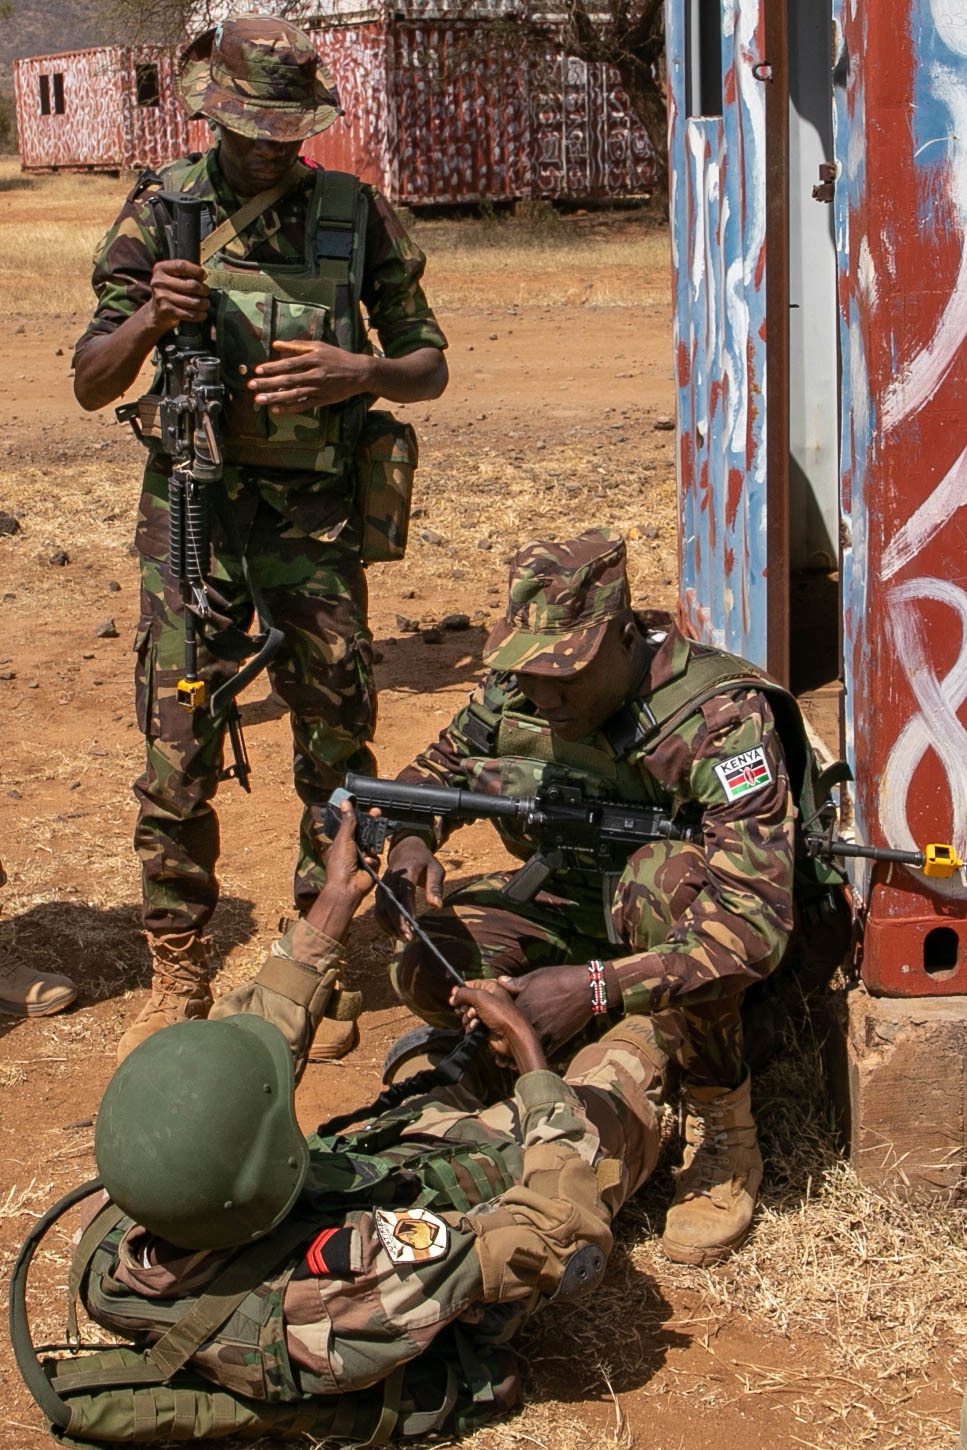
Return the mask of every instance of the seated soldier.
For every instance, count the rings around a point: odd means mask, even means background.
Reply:
[[[566,1297],[599,1281],[610,1246],[612,1216],[654,1167],[660,1141],[656,1109],[664,1061],[646,1019],[630,1019],[579,1053],[564,1079],[549,1071],[535,1031],[496,982],[453,988],[449,1003],[467,1028],[483,1022],[493,1049],[519,1073],[514,1098],[484,1110],[432,1092],[335,1138],[303,1137],[294,1114],[292,1053],[281,1032],[257,1012],[176,1024],[142,1042],[121,1064],[104,1093],[94,1136],[98,1171],[111,1202],[88,1226],[71,1274],[92,1317],[104,1326],[157,1345],[146,1360],[166,1366],[161,1387],[132,1373],[121,1424],[119,1402],[125,1374],[113,1358],[101,1393],[91,1359],[58,1366],[53,1388],[71,1404],[70,1434],[96,1441],[107,1422],[115,1439],[165,1439],[177,1421],[178,1439],[220,1428],[297,1430],[356,1443],[471,1424],[481,1413],[513,1407],[520,1393],[513,1357],[503,1347],[521,1321],[556,1295]],[[330,853],[328,879],[309,916],[311,927],[336,941],[370,883],[355,867],[351,809]]]
[[[548,861],[549,873],[533,898],[522,902],[503,893],[512,872],[498,872],[453,893],[442,908],[443,867],[434,854],[447,835],[396,834],[387,859],[386,880],[410,911],[419,886],[431,908],[420,924],[464,978],[497,977],[511,992],[549,1050],[571,1039],[591,1022],[622,1014],[649,1014],[660,1045],[681,1070],[686,1118],[686,1154],[664,1230],[663,1248],[674,1261],[710,1265],[742,1243],[748,1231],[762,1171],[745,1064],[740,1010],[744,991],[771,973],[782,959],[792,929],[795,804],[774,713],[775,686],[747,663],[690,641],[668,621],[632,611],[623,538],[608,530],[592,530],[565,543],[537,542],[519,550],[511,565],[508,608],[483,649],[489,673],[452,721],[397,779],[528,798],[555,780],[578,787],[585,796],[657,805],[678,821],[700,826],[701,845],[667,839],[642,845],[612,872],[589,854],[581,865]],[[451,1022],[448,979],[435,959],[381,896],[376,907],[386,927],[403,939],[393,972],[400,997],[427,1021],[441,1027]],[[539,843],[516,823],[497,825],[506,847],[523,861],[532,858]]]

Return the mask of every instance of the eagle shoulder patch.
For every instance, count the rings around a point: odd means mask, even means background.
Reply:
[[[773,775],[761,745],[736,755],[714,767],[725,793],[726,800],[730,802],[744,798],[772,783]]]
[[[426,1208],[415,1207],[400,1211],[378,1208],[374,1212],[375,1225],[381,1244],[394,1264],[420,1263],[440,1258],[447,1252],[449,1245],[449,1230],[447,1224],[438,1216]]]

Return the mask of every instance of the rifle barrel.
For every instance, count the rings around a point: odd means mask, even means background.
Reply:
[[[428,816],[458,814],[487,817],[507,817],[527,819],[533,816],[536,809],[535,801],[530,798],[515,800],[452,788],[423,785],[408,785],[399,782],[382,780],[349,772],[345,775],[344,787],[363,809],[375,806],[390,815],[394,810],[416,812]]]

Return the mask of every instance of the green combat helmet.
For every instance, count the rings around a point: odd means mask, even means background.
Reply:
[[[184,1249],[211,1250],[241,1245],[265,1235],[285,1217],[300,1193],[308,1169],[309,1149],[294,1116],[292,1055],[279,1029],[259,1016],[241,1015],[215,1021],[195,1020],[174,1024],[143,1041],[120,1065],[106,1089],[97,1118],[94,1147],[98,1171],[108,1195],[130,1217],[156,1235]]]

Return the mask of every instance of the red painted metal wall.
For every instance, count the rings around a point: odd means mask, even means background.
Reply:
[[[471,21],[415,20],[383,15],[376,19],[340,20],[311,32],[337,81],[345,113],[328,132],[307,142],[306,154],[325,165],[355,172],[401,204],[448,204],[538,196],[585,199],[635,195],[647,190],[654,178],[653,158],[644,130],[634,119],[613,70],[559,55],[550,26],[545,46],[536,48],[512,27],[494,30]],[[18,128],[23,168],[83,167],[117,169],[159,163],[209,143],[205,123],[187,123],[172,87],[172,53],[158,46],[137,49],[107,48],[16,62]],[[55,72],[63,75],[66,103],[63,115],[40,115],[39,76]],[[157,62],[161,84],[160,107],[137,106],[136,65]]]
[[[161,164],[189,148],[189,127],[173,90],[173,60],[170,48],[159,46],[98,48],[14,61],[17,124],[21,164],[26,171],[65,168],[116,170]],[[138,67],[154,67],[158,85],[158,105],[138,104]],[[42,113],[42,76],[47,78],[45,89],[50,113]],[[59,114],[54,108],[60,90],[64,108]]]
[[[328,131],[309,140],[304,149],[306,155],[327,167],[353,172],[391,196],[396,197],[396,149],[394,144],[393,109],[389,102],[389,73],[385,31],[381,23],[334,26],[310,32],[330,71],[336,77],[344,113]]]
[[[837,185],[843,366],[842,502],[845,525],[844,580],[847,703],[859,827],[863,840],[903,850],[951,840],[960,856],[967,855],[967,569],[962,508],[967,498],[967,166],[962,129],[967,101],[967,41],[962,10],[941,0],[870,0],[842,5],[836,66],[839,175]],[[892,995],[935,995],[967,992],[967,890],[960,876],[937,882],[910,868],[877,866],[864,883],[868,906],[862,972],[871,990]]]

